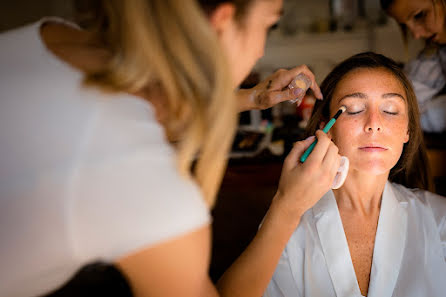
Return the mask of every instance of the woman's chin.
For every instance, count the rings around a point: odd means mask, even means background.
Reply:
[[[355,164],[352,162],[350,162],[350,166],[352,169],[356,169],[357,171],[370,176],[380,176],[384,174],[388,174],[390,171],[392,167],[393,169],[394,164],[389,164],[386,162],[379,160],[376,160],[372,161],[362,161]]]

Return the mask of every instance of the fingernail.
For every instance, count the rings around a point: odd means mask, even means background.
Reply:
[[[315,138],[315,136],[309,136],[309,137],[305,139],[305,141],[310,140],[314,140]]]
[[[294,88],[293,91],[293,95],[297,97],[298,97],[303,93],[303,89],[299,88]]]

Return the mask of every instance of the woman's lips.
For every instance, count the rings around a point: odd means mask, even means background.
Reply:
[[[439,36],[439,33],[437,33],[433,35],[427,40],[428,43],[431,42],[438,44],[444,44],[444,40],[443,42],[442,37]]]
[[[387,150],[387,148],[381,146],[375,145],[369,145],[365,146],[359,147],[360,150],[366,152],[382,152]]]

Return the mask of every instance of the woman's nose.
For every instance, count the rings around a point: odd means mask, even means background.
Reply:
[[[366,121],[364,128],[366,133],[375,132],[380,132],[383,130],[382,123],[380,116],[378,112],[377,112],[372,111],[368,113]]]

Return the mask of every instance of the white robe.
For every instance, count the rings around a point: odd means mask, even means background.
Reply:
[[[387,182],[383,194],[375,242],[368,293],[367,297],[420,297],[424,296],[435,297],[446,297],[446,198],[425,191],[408,189],[400,185]],[[305,213],[287,245],[276,268],[274,275],[265,293],[264,297],[296,297],[300,296],[323,297],[357,297],[361,296],[337,204],[333,192],[329,190],[316,205]]]

